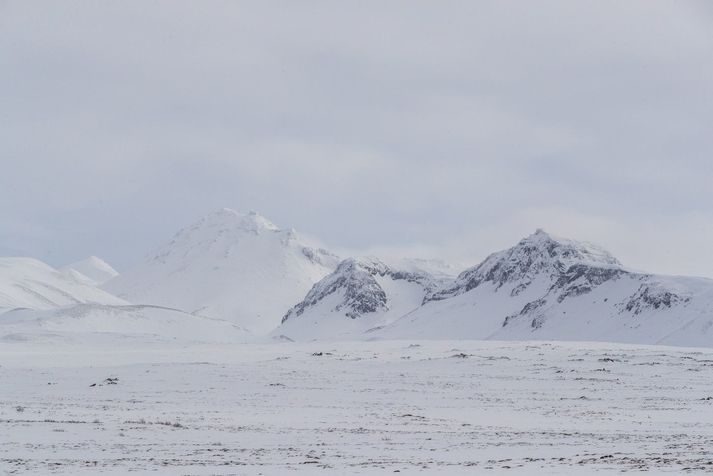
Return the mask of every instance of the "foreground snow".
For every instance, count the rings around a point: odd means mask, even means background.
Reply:
[[[18,342],[0,345],[0,469],[21,474],[125,474],[130,471],[157,474],[382,474],[386,472],[445,474],[606,474],[630,470],[672,474],[713,468],[713,350],[704,350],[612,344],[456,341],[392,341],[388,342],[289,343],[195,346],[126,346],[109,351],[98,344],[81,347]]]

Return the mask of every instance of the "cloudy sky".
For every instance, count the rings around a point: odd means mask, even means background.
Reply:
[[[0,254],[32,255],[57,265],[95,253],[123,270],[181,227],[220,207],[259,211],[278,224],[315,235],[332,247],[444,257],[469,264],[541,227],[557,234],[601,243],[631,267],[661,272],[713,276],[713,8],[710,1],[612,1],[254,1],[0,1]]]

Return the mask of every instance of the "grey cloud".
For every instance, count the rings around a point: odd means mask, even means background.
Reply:
[[[561,234],[599,241],[633,266],[659,271],[713,275],[707,243],[713,242],[710,181],[713,145],[713,17],[705,1],[558,1],[535,2],[179,2],[0,2],[0,88],[4,102],[0,110],[2,249],[17,250],[60,264],[92,252],[124,268],[176,229],[215,208],[257,209],[281,225],[299,228],[333,245],[361,249],[430,250],[460,261],[474,260],[541,225]]]

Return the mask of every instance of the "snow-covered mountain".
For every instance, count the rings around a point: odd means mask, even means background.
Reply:
[[[140,340],[152,343],[167,342],[225,342],[236,343],[250,341],[253,337],[239,326],[225,321],[197,316],[173,309],[154,306],[120,305],[79,304],[74,306],[45,310],[16,309],[0,316],[0,342],[37,341],[52,343],[64,342],[120,345],[122,342],[129,343]]]
[[[105,283],[119,274],[114,268],[103,260],[95,256],[90,257],[80,261],[61,267],[60,271],[79,274],[78,278],[87,277],[87,283],[98,286]]]
[[[461,273],[454,283],[426,297],[423,306],[376,333],[382,338],[434,338],[519,340],[524,339],[587,340],[685,345],[713,345],[713,279],[657,276],[628,270],[606,251],[592,244],[558,238],[539,230],[512,248],[489,256],[484,262]]]
[[[412,262],[401,262],[400,266],[388,265],[375,258],[350,258],[341,262],[335,271],[314,285],[305,298],[291,309],[283,318],[281,326],[273,332],[273,336],[284,336],[294,339],[343,338],[358,337],[369,329],[386,325],[405,314],[419,307],[425,298],[449,280],[448,276],[428,273]]]
[[[101,289],[93,285],[116,272],[96,257],[57,270],[32,258],[0,258],[0,321],[6,336],[65,334],[73,332],[96,335],[163,336],[170,340],[186,339],[238,341],[249,332],[299,340],[324,339],[402,339],[584,340],[698,346],[713,346],[713,279],[654,275],[627,269],[607,251],[588,243],[559,238],[540,230],[509,249],[490,255],[481,263],[452,278],[442,262],[423,260],[403,260],[388,263],[374,258],[351,258],[341,261],[334,255],[309,243],[292,230],[282,230],[255,212],[245,214],[224,208],[185,228],[133,270],[108,280]]]
[[[61,272],[38,260],[30,258],[0,258],[0,313],[17,308],[40,309],[51,309],[85,303],[92,303],[112,305],[126,305],[125,301],[97,288],[86,282],[86,278],[73,272]]]
[[[282,230],[254,211],[246,214],[227,209],[222,209],[201,219],[194,224],[178,232],[173,239],[147,258],[145,262],[104,284],[105,289],[134,303],[166,306],[206,316],[228,320],[257,333],[265,333],[275,328],[286,311],[303,297],[312,285],[336,268],[339,258],[321,248],[311,245],[293,230]]]

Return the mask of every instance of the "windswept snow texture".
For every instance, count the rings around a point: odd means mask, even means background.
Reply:
[[[582,340],[701,346],[713,346],[713,281],[701,278],[667,277],[629,271],[607,252],[596,246],[555,237],[539,230],[511,249],[491,255],[482,263],[461,273],[454,283],[426,298],[424,306],[377,333],[381,338],[414,338],[528,340]]]
[[[304,296],[314,283],[333,270],[338,262],[337,257],[322,249],[309,246],[294,230],[281,230],[265,218],[254,212],[244,214],[228,209],[223,209],[178,232],[173,239],[148,258],[146,262],[108,282],[104,288],[134,303],[166,306],[206,316],[228,320],[257,333],[267,333],[276,327],[287,310]]]
[[[116,306],[89,304],[80,304],[72,307],[40,311],[25,309],[19,309],[5,313],[0,318],[0,343],[5,343],[31,341],[50,346],[60,343],[72,343],[80,348],[101,342],[114,347],[131,346],[139,342],[159,343],[174,342],[230,342],[237,343],[249,341],[252,337],[244,330],[229,322],[197,316],[173,309],[151,306],[130,305]]]
[[[713,351],[600,343],[393,341],[186,347],[114,351],[96,346],[48,349],[24,342],[0,345],[0,468],[9,474],[115,475],[136,474],[181,475],[305,475],[398,474],[558,476],[633,474],[672,475],[710,473],[713,460]]]
[[[87,278],[89,284],[96,285],[101,285],[120,274],[116,270],[103,260],[95,256],[92,256],[88,258],[60,268],[61,271],[68,272],[76,272]]]
[[[284,316],[282,325],[273,332],[273,336],[283,336],[300,340],[320,338],[357,338],[367,330],[386,325],[403,315],[419,307],[425,298],[448,279],[441,276],[436,277],[420,269],[412,267],[405,269],[396,268],[374,258],[349,259],[342,261],[335,271],[314,285],[303,301],[296,305]]]
[[[112,304],[119,305],[127,304],[127,302],[91,285],[85,278],[72,272],[61,272],[38,260],[30,258],[0,258],[0,313],[17,308],[42,309],[50,309],[84,303]]]

